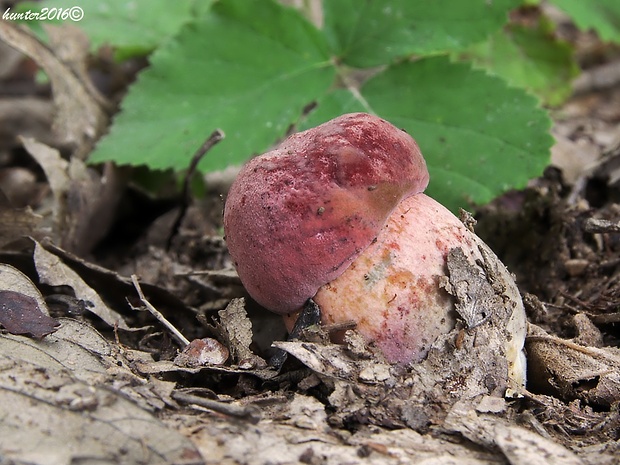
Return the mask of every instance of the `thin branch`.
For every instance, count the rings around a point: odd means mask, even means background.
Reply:
[[[258,407],[254,405],[237,405],[204,398],[189,394],[184,393],[177,391],[173,391],[171,395],[173,399],[184,403],[197,405],[222,414],[246,420],[253,424],[256,424],[260,421],[261,413]]]
[[[171,332],[173,336],[177,341],[183,347],[187,346],[190,342],[187,338],[162,315],[146,298],[144,294],[138,281],[138,277],[134,274],[132,274],[131,277],[132,282],[138,294],[141,301],[145,306],[150,313]]]
[[[187,210],[191,204],[192,199],[191,190],[191,181],[199,163],[207,152],[223,139],[224,139],[225,135],[223,131],[217,128],[203,143],[194,154],[191,161],[186,174],[184,178],[181,196],[181,204],[179,213],[172,227],[170,235],[167,242],[167,249],[170,249],[172,242],[178,233],[179,229]]]

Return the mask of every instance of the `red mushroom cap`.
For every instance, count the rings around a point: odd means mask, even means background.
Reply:
[[[227,244],[240,278],[249,294],[267,309],[283,314],[296,311],[324,285],[337,277],[373,242],[392,211],[403,198],[423,191],[427,187],[429,177],[425,162],[416,143],[408,134],[382,119],[364,112],[344,115],[309,130],[292,135],[273,150],[251,160],[243,167],[229,191],[224,212],[224,225]]]

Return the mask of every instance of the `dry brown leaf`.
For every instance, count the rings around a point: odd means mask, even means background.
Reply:
[[[48,308],[39,290],[26,275],[12,266],[0,263],[0,325],[13,334],[29,334],[37,338],[41,338],[54,332],[59,324],[57,320],[50,317]]]
[[[0,334],[0,417],[0,456],[12,462],[63,465],[81,461],[86,457],[99,463],[125,463],[129,464],[160,463],[199,464],[203,462],[193,445],[183,436],[163,424],[149,412],[174,404],[170,396],[175,383],[140,378],[131,372],[128,363],[119,351],[89,325],[69,319],[62,319],[62,326],[57,332],[40,341],[9,334]]]
[[[60,140],[75,149],[73,153],[82,158],[90,151],[92,144],[98,137],[106,126],[107,122],[107,116],[91,93],[92,89],[84,85],[82,80],[48,47],[41,43],[27,28],[8,21],[0,21],[0,40],[32,58],[48,75],[52,84],[53,95],[57,113],[54,123]]]
[[[588,403],[608,408],[615,403],[620,402],[620,349],[609,347],[600,348],[583,346],[548,334],[540,328],[531,324],[526,344],[532,376],[531,382],[534,387],[544,392],[551,391],[565,400],[580,399]]]
[[[20,135],[34,138],[48,144],[54,144],[55,142],[51,129],[53,118],[53,105],[50,101],[41,98],[27,97],[20,98],[0,98],[0,150],[9,150],[17,147],[20,145],[15,136]]]
[[[0,201],[0,248],[19,239],[24,236],[36,236],[38,233],[38,228],[42,221],[42,217],[32,212],[31,208],[17,209],[4,205]]]
[[[221,321],[215,326],[214,330],[221,336],[228,347],[236,363],[248,368],[263,368],[267,366],[266,362],[251,351],[250,346],[253,340],[252,323],[248,317],[245,307],[245,301],[242,297],[231,300],[225,309],[218,312]]]
[[[116,206],[122,194],[122,180],[115,168],[108,164],[102,176],[76,157],[67,162],[57,150],[30,138],[19,138],[28,152],[44,170],[54,197],[52,227],[54,240],[64,248],[74,253],[83,254],[89,252],[106,234],[111,224]]]
[[[3,458],[21,463],[35,463],[43,465],[67,465],[87,458],[98,463],[151,464],[203,464],[200,455],[186,438],[163,424],[149,413],[113,390],[87,384],[75,379],[66,371],[42,370],[25,361],[9,365],[9,361],[0,356],[5,370],[0,371],[0,416],[4,419],[0,425],[0,448]]]
[[[474,443],[490,449],[498,447],[508,460],[511,465],[528,465],[541,463],[553,465],[583,465],[584,463],[578,456],[563,446],[551,440],[508,421],[501,417],[477,412],[472,402],[460,401],[455,404],[446,418],[443,427],[449,432],[458,432]]]
[[[131,329],[125,321],[123,317],[108,306],[94,289],[89,286],[74,270],[62,262],[60,258],[43,248],[39,243],[35,243],[35,248],[33,256],[36,268],[41,282],[53,286],[68,286],[72,288],[76,298],[86,302],[85,309],[98,316],[112,327],[116,326],[121,329],[127,330]]]
[[[7,290],[0,290],[0,325],[6,329],[10,334],[27,334],[37,338],[41,338],[54,332],[59,325],[58,321],[44,314],[39,308],[35,299],[15,291]]]
[[[27,276],[15,267],[5,264],[0,264],[0,289],[8,290],[12,290],[33,298],[36,302],[38,306],[44,314],[49,316],[49,312],[45,301],[39,290]]]
[[[568,449],[559,444],[518,426],[502,426],[495,429],[495,441],[509,461],[511,465],[529,465],[539,463],[543,463],[547,465],[584,465],[584,462],[576,455]]]
[[[322,344],[300,341],[275,341],[272,346],[283,350],[297,359],[309,368],[319,374],[327,377],[352,381],[357,380],[361,372],[374,362],[357,362],[349,357],[345,350],[345,347],[337,344]]]
[[[37,367],[42,373],[47,370],[70,372],[73,377],[89,384],[96,384],[104,380],[108,368],[113,366],[115,362],[110,346],[105,339],[90,327],[74,320],[60,318],[61,326],[57,332],[49,336],[43,341],[38,341],[15,335],[0,335],[0,353],[17,364],[27,363]]]
[[[101,109],[108,109],[112,106],[102,95],[92,82],[89,73],[89,69],[90,47],[89,38],[85,31],[69,23],[59,24],[55,24],[43,23],[43,27],[49,39],[49,46],[60,61],[73,71],[80,81],[91,98],[100,105]]]

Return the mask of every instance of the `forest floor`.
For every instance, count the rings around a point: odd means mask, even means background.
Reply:
[[[161,177],[171,184],[154,195],[135,184],[127,168],[86,166],[58,137],[59,128],[74,123],[58,119],[49,85],[36,82],[36,63],[0,43],[0,306],[4,311],[0,341],[0,464],[62,464],[75,463],[288,464],[422,463],[429,464],[616,464],[620,455],[620,173],[620,74],[617,64],[594,65],[580,77],[582,86],[566,104],[552,111],[555,144],[549,168],[523,190],[509,192],[488,205],[475,209],[476,231],[515,275],[532,326],[527,339],[528,389],[511,398],[482,395],[449,402],[437,387],[424,391],[411,373],[369,359],[353,338],[346,349],[316,339],[288,347],[289,359],[280,372],[270,368],[271,344],[286,338],[283,322],[250,302],[234,272],[222,234],[221,213],[230,173],[209,177],[207,195],[201,199],[179,196],[170,177]],[[90,78],[110,91],[124,88],[143,63],[121,69],[100,57],[107,70],[90,70]],[[596,77],[611,70],[612,77],[603,82]]]

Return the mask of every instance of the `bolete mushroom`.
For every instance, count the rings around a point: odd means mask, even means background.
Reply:
[[[295,314],[310,297],[320,306],[322,322],[331,324],[353,321],[366,342],[377,347],[390,363],[408,364],[423,359],[436,338],[454,328],[458,317],[455,297],[446,291],[447,261],[451,249],[460,248],[472,266],[485,260],[479,248],[487,246],[447,209],[423,193],[429,181],[428,170],[417,144],[408,134],[382,119],[366,113],[354,113],[341,116],[319,126],[290,136],[272,151],[251,160],[241,169],[228,194],[224,212],[224,227],[229,250],[240,278],[249,294],[265,308],[283,315]],[[511,379],[515,385],[523,385],[525,377],[522,351],[525,334],[525,318],[520,296],[509,304],[508,331],[515,333],[509,335],[506,350]]]

